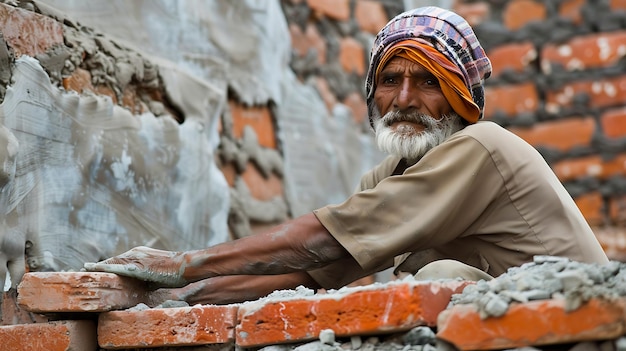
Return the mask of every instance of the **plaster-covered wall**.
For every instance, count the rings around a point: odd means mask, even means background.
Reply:
[[[219,243],[251,232],[250,221],[273,224],[331,202],[341,202],[355,187],[361,173],[382,158],[373,147],[369,130],[358,127],[349,108],[341,103],[329,111],[315,87],[299,79],[290,66],[292,51],[290,33],[279,1],[115,0],[99,2],[47,0],[10,2],[0,5],[0,23],[5,54],[2,63],[2,101],[0,108],[1,201],[4,220],[0,232],[0,282],[8,270],[14,287],[25,270],[78,270],[85,261],[99,260],[141,244],[173,250],[185,250]],[[255,199],[240,173],[230,186],[222,172],[225,162],[238,163],[241,171],[250,162],[264,174],[276,174],[284,185],[284,193],[270,199]],[[251,128],[243,128],[243,136],[233,137],[233,103],[244,108],[259,106],[269,109],[276,128],[276,147],[265,147],[259,140],[265,137]]]

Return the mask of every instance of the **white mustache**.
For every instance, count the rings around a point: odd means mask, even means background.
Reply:
[[[407,113],[402,112],[398,111],[390,111],[383,116],[382,119],[385,125],[388,126],[392,125],[393,123],[406,121],[407,122],[412,122],[428,125],[432,124],[427,122],[429,117],[432,121],[432,116],[422,113],[416,111]]]

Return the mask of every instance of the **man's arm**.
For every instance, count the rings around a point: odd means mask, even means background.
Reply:
[[[159,286],[174,287],[181,287],[189,283],[213,277],[233,275],[271,275],[298,272],[322,267],[341,258],[350,257],[349,253],[335,240],[314,215],[310,213],[272,228],[264,233],[253,235],[204,249],[182,252],[171,252],[142,247],[135,248],[125,253],[98,263],[85,263],[85,269],[92,271],[104,271],[132,277],[155,283]]]
[[[225,276],[210,278],[191,283],[181,288],[166,288],[155,290],[150,294],[148,303],[152,308],[168,300],[185,301],[191,305],[198,304],[224,304],[239,303],[258,299],[267,295],[276,290],[294,289],[301,285],[315,290],[320,288],[319,284],[312,279],[306,272],[296,272],[287,274],[259,276],[241,275]]]

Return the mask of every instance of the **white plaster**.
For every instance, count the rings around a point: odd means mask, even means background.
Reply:
[[[148,243],[168,250],[187,250],[227,240],[228,186],[213,160],[215,127],[223,96],[205,83],[191,84],[192,79],[168,67],[162,67],[171,89],[178,90],[193,102],[180,101],[180,96],[172,96],[173,103],[183,103],[190,118],[180,125],[168,116],[156,117],[149,113],[137,116],[111,102],[109,98],[65,92],[51,84],[45,72],[35,59],[24,56],[17,60],[13,74],[14,84],[8,87],[4,102],[0,106],[0,121],[19,140],[15,178],[1,195],[7,203],[7,227],[3,237],[19,242],[30,240],[33,244],[29,258],[29,266],[34,270],[75,270],[81,268],[84,262],[111,256],[134,246]]]

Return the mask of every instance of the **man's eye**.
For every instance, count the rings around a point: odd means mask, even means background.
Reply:
[[[432,79],[428,79],[424,82],[428,85],[433,86],[438,86],[439,84],[438,80],[434,78]]]
[[[382,84],[392,84],[396,82],[395,78],[393,77],[383,77],[382,80]]]

